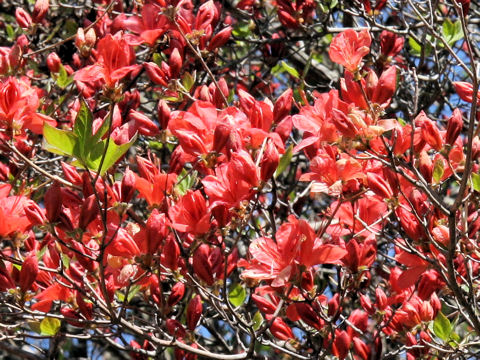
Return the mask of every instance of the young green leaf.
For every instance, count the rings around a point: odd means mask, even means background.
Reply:
[[[471,175],[472,181],[472,185],[474,190],[478,192],[480,192],[480,175],[476,173],[472,173]]]
[[[290,163],[293,155],[293,145],[290,145],[282,156],[279,162],[279,164],[276,171],[275,172],[274,177],[277,178],[287,167]]]
[[[443,35],[449,46],[453,46],[456,42],[464,37],[464,36],[460,19],[453,23],[450,19],[447,19],[443,22],[442,27],[442,31]]]
[[[43,335],[53,336],[57,334],[57,333],[60,329],[61,325],[61,321],[59,319],[46,317],[41,321],[40,326],[40,333]]]
[[[452,330],[451,324],[448,318],[441,312],[440,311],[434,321],[433,328],[435,335],[439,337],[441,339],[445,341],[447,341],[450,337]]]
[[[230,303],[236,307],[241,306],[244,302],[246,298],[246,291],[244,287],[243,287],[239,284],[235,284],[230,290],[229,295],[229,299]]]
[[[61,130],[54,127],[45,122],[43,130],[44,142],[43,147],[44,149],[53,153],[62,155],[67,156],[73,156],[74,152],[77,142],[77,137],[70,131]]]

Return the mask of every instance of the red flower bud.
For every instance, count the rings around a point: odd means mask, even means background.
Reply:
[[[438,128],[434,122],[427,118],[423,112],[419,116],[423,117],[421,124],[421,134],[423,139],[433,148],[438,151],[443,147],[443,141]]]
[[[281,319],[283,318],[276,317],[273,321],[270,327],[270,330],[273,336],[274,336],[278,339],[284,341],[294,338],[294,335],[292,329]]]
[[[18,25],[24,29],[27,29],[31,27],[32,23],[32,19],[30,15],[22,8],[17,8],[15,12],[15,17],[18,24]]]
[[[460,133],[463,127],[463,123],[462,114],[461,112],[457,107],[453,112],[452,116],[449,118],[447,126],[446,138],[445,140],[447,144],[452,145],[454,144]]]
[[[65,179],[69,181],[75,185],[80,185],[83,183],[83,179],[77,171],[75,167],[64,162],[61,162],[62,169],[65,177]]]
[[[293,91],[292,89],[288,89],[278,98],[274,106],[273,113],[274,119],[274,123],[278,123],[280,121],[285,117],[290,114],[291,108],[292,108],[292,104],[293,96],[292,98]]]
[[[383,198],[388,199],[392,197],[393,193],[388,182],[384,180],[381,176],[376,173],[368,172],[367,175],[367,183],[369,188],[376,194],[382,197]]]
[[[168,124],[170,117],[170,110],[168,105],[167,104],[164,100],[160,100],[157,106],[158,118],[160,125],[161,130],[166,130],[168,126]]]
[[[42,22],[48,11],[49,7],[49,0],[36,0],[33,11],[32,16],[33,22],[38,23]]]
[[[135,190],[136,178],[134,173],[128,168],[127,168],[121,182],[121,201],[124,202],[128,203],[132,198],[134,194]]]
[[[158,85],[163,85],[161,86],[167,87],[168,85],[167,81],[167,77],[163,70],[156,64],[152,62],[147,62],[143,64],[146,72],[148,76],[151,81]]]
[[[422,151],[420,154],[419,161],[419,168],[420,172],[424,178],[427,182],[427,183],[431,183],[433,174],[433,165],[432,161],[426,151]]]
[[[211,263],[209,262],[210,248],[207,244],[201,244],[196,250],[193,257],[193,268],[196,275],[210,286],[214,283],[214,279],[213,274]]]
[[[388,305],[388,301],[387,297],[385,293],[381,288],[377,288],[376,291],[376,303],[379,310],[385,310]]]
[[[85,200],[82,206],[80,215],[79,220],[79,226],[81,229],[85,229],[97,216],[99,212],[99,209],[97,200],[94,194],[93,194],[88,197]]]
[[[260,172],[262,181],[268,181],[274,174],[278,166],[280,158],[278,151],[276,147],[272,141],[267,140],[264,151],[260,166],[261,166]]]
[[[265,298],[265,297],[257,295],[258,294],[252,294],[252,298],[260,311],[264,314],[271,315],[273,315],[276,310],[277,306],[270,301]]]
[[[404,38],[399,36],[395,33],[384,30],[380,36],[380,43],[381,53],[386,57],[393,57],[397,55],[402,49],[404,45]]]
[[[231,132],[232,128],[229,124],[219,123],[216,127],[214,132],[213,149],[215,152],[220,153],[221,151],[227,143]]]
[[[76,301],[79,308],[80,312],[87,320],[91,320],[93,317],[93,304],[90,302],[85,302],[80,292],[77,292],[76,297]]]
[[[473,94],[473,86],[471,83],[463,82],[453,82],[453,84],[457,93],[461,99],[467,102],[472,102]],[[478,98],[478,93],[477,96]]]
[[[336,356],[341,360],[345,359],[347,357],[351,343],[351,339],[347,332],[343,330],[340,330],[336,329],[335,332],[335,338],[332,345],[332,354]]]
[[[185,293],[185,287],[184,283],[180,282],[177,282],[172,288],[172,289],[167,301],[168,306],[171,307],[178,303],[183,297]]]
[[[189,330],[194,331],[200,319],[202,312],[202,306],[201,297],[197,294],[192,300],[191,299],[187,308],[187,326]]]
[[[62,202],[62,197],[60,189],[60,185],[56,182],[45,192],[44,201],[46,212],[47,219],[51,222],[57,221],[59,217],[61,212]]]
[[[217,83],[220,90],[215,86],[214,89],[214,96],[213,94],[215,104],[217,108],[222,108],[228,104],[225,104],[224,97],[228,98],[229,94],[229,90],[228,85],[223,77],[219,79]]]
[[[169,61],[170,71],[170,76],[173,78],[177,78],[180,73],[182,67],[183,61],[179,51],[178,48],[174,48],[170,55]]]
[[[24,208],[25,214],[28,219],[32,225],[39,225],[43,224],[46,220],[45,213],[35,201],[29,200],[27,205]]]
[[[184,338],[186,334],[186,332],[183,326],[179,321],[172,319],[167,319],[165,323],[166,323],[166,327],[168,332],[170,335],[180,339]]]
[[[214,51],[214,50],[219,48],[226,44],[230,37],[233,29],[230,25],[219,32],[211,39],[207,48],[208,51]]]
[[[322,319],[318,316],[318,312],[313,309],[312,306],[306,303],[297,303],[296,306],[296,310],[301,319],[307,324],[319,330],[323,327],[324,323]]]
[[[51,52],[47,57],[47,61],[46,59],[47,65],[47,66],[50,72],[55,73],[59,72],[61,63],[61,60],[58,55],[54,52]]]
[[[36,279],[39,271],[38,266],[38,261],[36,256],[37,255],[33,254],[26,257],[22,265],[22,268],[20,272],[20,276],[19,283],[21,291],[24,293],[29,290],[32,285]]]
[[[166,241],[162,251],[161,260],[161,264],[167,268],[173,271],[178,268],[178,264],[180,252],[180,248],[175,239],[171,236],[169,236]]]
[[[370,349],[360,338],[356,337],[355,337],[351,340],[353,340],[353,344],[354,352],[361,360],[369,360],[370,358],[370,353],[371,353]]]
[[[280,9],[277,13],[280,21],[282,25],[286,26],[285,27],[294,29],[298,27],[298,23],[297,21],[292,15],[285,11],[281,10]]]
[[[167,236],[168,232],[167,222],[165,214],[158,211],[158,209],[154,209],[151,214],[148,220],[146,225],[147,241],[147,250],[146,248],[148,254],[155,254],[159,248],[161,244]]]

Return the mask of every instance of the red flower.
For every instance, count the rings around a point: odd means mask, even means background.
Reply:
[[[114,21],[112,25],[114,29],[125,30],[129,30],[139,35],[133,39],[139,44],[143,42],[147,43],[151,47],[155,45],[156,40],[164,34],[168,29],[169,24],[168,19],[157,5],[149,3],[144,5],[141,12],[141,17],[137,16],[128,17],[123,14],[119,15]]]
[[[246,278],[260,280],[273,280],[272,285],[276,287],[285,285],[296,271],[296,266],[311,267],[318,264],[335,264],[347,253],[345,249],[339,245],[329,244],[324,244],[320,239],[315,237],[314,231],[306,221],[296,219],[291,215],[288,222],[281,225],[276,234],[276,242],[269,238],[263,237],[254,240],[249,248],[249,261],[241,260],[239,266],[245,267],[241,277]]]
[[[23,196],[18,196],[2,197],[2,191],[0,191],[0,237],[6,237],[16,231],[21,233],[25,232],[30,225],[30,222],[25,214],[24,207],[28,205],[28,199]]]
[[[97,42],[98,59],[96,64],[85,67],[76,72],[74,78],[80,89],[86,86],[80,83],[93,83],[100,79],[104,81],[109,88],[114,88],[117,82],[133,72],[138,71],[142,66],[135,63],[135,53],[133,49],[123,36],[123,33],[118,33],[113,36],[109,34]]]
[[[210,229],[210,213],[207,209],[205,198],[199,190],[195,191],[189,190],[177,203],[177,204],[169,209],[169,215],[172,223],[171,226],[181,232],[189,232],[195,235],[205,234]]]
[[[329,50],[329,55],[332,61],[344,66],[345,69],[353,73],[357,71],[364,56],[370,52],[371,37],[367,29],[357,32],[351,29],[348,29],[337,35],[332,41]]]
[[[42,134],[44,121],[52,126],[56,126],[56,121],[48,116],[36,112],[40,103],[38,93],[36,88],[31,87],[27,81],[10,77],[0,82],[0,127],[6,126],[17,132],[24,129],[28,129],[37,134]]]

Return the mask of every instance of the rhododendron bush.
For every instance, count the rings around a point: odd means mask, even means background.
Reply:
[[[172,0],[65,2],[55,0],[17,1],[0,0],[0,355],[10,359],[110,358],[155,359],[473,359],[480,350],[480,188],[479,35],[480,7],[470,0],[408,1],[331,0],[261,1]]]

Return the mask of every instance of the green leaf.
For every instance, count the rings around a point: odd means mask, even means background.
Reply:
[[[425,47],[424,52],[424,56],[429,56],[432,50],[432,47],[427,43],[423,44],[423,46],[417,42],[416,41],[413,37],[409,37],[410,53],[415,56],[421,56],[422,52],[422,47]],[[427,36],[427,40],[432,37]]]
[[[284,61],[283,62],[282,60],[281,65],[284,71],[288,72],[293,77],[298,79],[299,78],[299,74],[297,70],[293,67]]]
[[[441,312],[440,311],[434,321],[433,328],[435,335],[439,337],[441,339],[445,341],[447,341],[450,337],[452,330],[451,324],[448,318]]]
[[[290,163],[293,155],[293,145],[290,145],[282,156],[279,162],[279,164],[275,173],[274,176],[276,179],[285,170]]]
[[[183,169],[181,173],[179,174],[178,179],[181,180],[175,187],[176,192],[183,196],[190,188],[192,188],[195,183],[197,179],[197,175],[198,175],[197,171],[193,171],[189,175],[187,170]]]
[[[7,24],[6,23],[5,28],[7,35],[7,37],[9,41],[13,41],[16,37],[14,28],[9,24]]]
[[[182,79],[182,84],[186,91],[189,92],[190,92],[195,83],[195,78],[189,72],[185,72]]]
[[[75,147],[77,142],[77,137],[70,131],[61,130],[56,128],[52,126],[47,123],[44,123],[43,134],[44,138],[44,142],[43,146],[45,150],[58,154],[62,155],[73,156]]]
[[[97,141],[93,142],[92,126],[93,124],[93,115],[86,103],[82,99],[79,111],[78,111],[73,129],[73,133],[77,136],[78,140],[76,149],[75,154],[78,158],[83,160],[87,159],[86,154]]]
[[[480,192],[480,175],[476,173],[472,173],[472,185],[474,190],[478,192]]]
[[[111,139],[110,139],[109,143],[101,169],[99,168],[101,163],[98,163],[98,167],[93,170],[98,171],[102,175],[118,161],[128,150],[135,142],[137,138],[137,134],[135,134],[129,142],[124,144],[118,145]],[[106,147],[107,140],[102,140]],[[101,156],[95,160],[101,161]]]
[[[70,264],[70,259],[67,254],[62,253],[61,255],[61,259],[63,267],[66,269],[68,269]]]
[[[250,33],[251,32],[250,27],[248,22],[241,22],[233,29],[232,34],[233,35],[236,37],[243,38],[247,37]]]
[[[264,319],[263,318],[262,314],[258,311],[254,314],[253,321],[253,329],[256,331],[260,328],[262,324]]]
[[[60,68],[57,76],[56,77],[56,84],[62,89],[64,89],[73,82],[73,77],[68,75],[68,74],[63,65],[60,64]]]
[[[433,179],[436,184],[438,184],[444,174],[444,165],[442,160],[441,159],[437,159],[434,164],[433,175]]]
[[[235,284],[234,286],[230,288],[229,296],[228,297],[230,302],[236,307],[241,306],[244,302],[246,298],[246,291],[244,287],[239,284]]]
[[[461,21],[459,20],[453,23],[450,19],[446,19],[442,25],[442,32],[444,37],[448,44],[448,45],[453,46],[456,42],[464,37]]]
[[[61,326],[61,322],[59,319],[46,317],[41,321],[40,326],[40,333],[43,335],[53,336],[56,335],[59,330]]]
[[[132,299],[139,291],[141,288],[141,286],[139,285],[135,285],[130,287],[129,292],[127,296],[127,303],[129,303]]]

